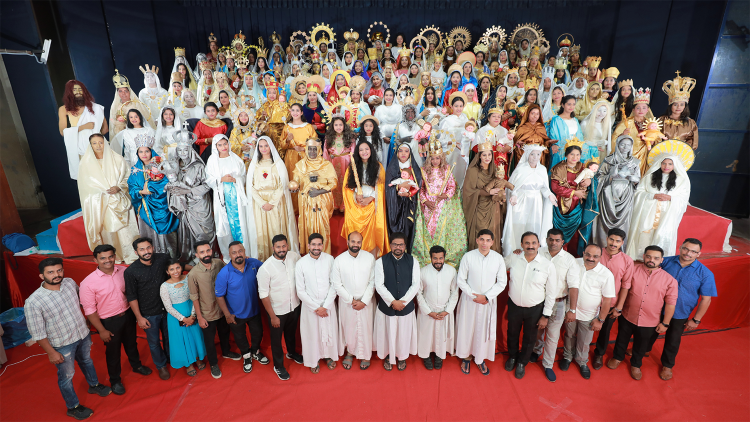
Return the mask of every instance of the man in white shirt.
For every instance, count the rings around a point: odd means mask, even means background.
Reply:
[[[273,255],[266,260],[259,270],[257,276],[259,297],[268,315],[274,371],[281,380],[285,381],[290,378],[288,371],[284,368],[284,356],[281,339],[283,334],[286,344],[287,352],[286,357],[299,364],[303,364],[303,357],[296,352],[296,334],[301,308],[297,293],[295,279],[295,272],[296,264],[300,257],[298,253],[288,250],[288,241],[285,235],[279,234],[272,238]]]
[[[417,301],[419,305],[419,312],[417,316],[418,330],[418,356],[423,359],[425,367],[429,370],[442,368],[443,361],[448,353],[454,355],[455,341],[455,322],[453,313],[458,301],[457,271],[451,266],[444,266],[446,251],[442,246],[436,245],[431,247],[430,251],[431,264],[422,268],[420,272],[421,284],[417,294]],[[434,366],[431,355],[434,351],[435,357]]]
[[[521,237],[521,244],[524,251],[523,255],[509,254],[505,259],[505,264],[510,270],[507,341],[509,357],[504,369],[510,372],[515,368],[515,377],[520,380],[525,374],[525,367],[528,363],[539,329],[544,330],[553,311],[557,292],[557,278],[556,269],[553,263],[538,252],[539,246],[538,236],[532,232],[525,232]],[[519,353],[519,338],[522,327],[523,337]]]
[[[392,235],[390,244],[391,252],[376,261],[375,266],[375,288],[380,296],[375,318],[374,337],[376,351],[379,358],[383,359],[385,369],[391,372],[393,364],[397,364],[398,369],[402,371],[406,369],[406,359],[411,355],[417,354],[417,327],[414,309],[414,300],[420,285],[420,270],[418,261],[406,252],[406,235],[397,232]]]
[[[579,269],[574,256],[563,249],[564,241],[562,230],[554,228],[548,231],[546,241],[547,247],[540,249],[539,253],[554,264],[557,275],[557,284],[556,301],[551,315],[545,330],[538,330],[536,343],[529,362],[536,362],[543,351],[543,364],[545,375],[550,382],[555,382],[556,376],[552,368],[554,363],[563,322],[575,321],[576,306],[578,294],[579,274]],[[571,361],[564,359],[559,364],[561,370],[567,371]]]
[[[564,342],[564,358],[570,362],[573,358],[575,349],[575,360],[584,379],[589,379],[591,374],[587,364],[590,344],[593,338],[594,331],[600,331],[609,311],[611,302],[615,297],[615,283],[613,273],[600,263],[603,248],[594,244],[589,244],[585,249],[583,258],[577,259],[580,270],[580,282],[577,303],[575,321],[566,322],[566,332]]]
[[[483,360],[494,361],[497,325],[497,309],[496,298],[505,288],[507,284],[507,277],[505,264],[501,255],[491,249],[494,242],[494,234],[489,229],[483,229],[478,232],[476,241],[478,248],[467,253],[461,259],[457,280],[457,284],[463,293],[460,298],[461,302],[456,315],[456,355],[462,360],[461,369],[464,374],[469,374],[471,361],[469,357],[473,355],[475,363],[483,375],[489,375],[489,369]]]
[[[303,305],[301,310],[300,333],[305,366],[311,368],[311,372],[315,374],[319,373],[319,359],[326,359],[326,363],[329,369],[333,370],[340,354],[338,350],[338,321],[335,302],[336,293],[330,277],[334,259],[331,255],[323,252],[324,238],[320,233],[312,233],[308,238],[308,254],[297,261],[295,272],[295,279],[297,294]]]
[[[350,370],[354,358],[359,359],[361,371],[370,367],[370,360],[373,349],[373,332],[375,305],[373,300],[374,288],[374,274],[375,258],[371,253],[361,250],[363,236],[357,231],[348,234],[348,250],[344,252],[335,258],[331,275],[331,280],[339,298],[339,347],[340,353],[347,349],[347,354],[342,363],[343,369]]]

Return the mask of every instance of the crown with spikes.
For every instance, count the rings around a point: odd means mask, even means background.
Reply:
[[[518,67],[528,67],[528,63],[526,59],[522,60],[518,63]]]
[[[641,103],[645,104],[649,104],[650,100],[651,91],[650,88],[645,88],[645,91],[643,88],[639,88],[634,94],[634,105],[641,104]]]
[[[575,136],[567,140],[565,145],[566,147],[577,146],[580,148],[582,148],[584,144],[584,142],[580,140],[576,137]]]
[[[119,74],[119,70],[115,69],[116,74],[113,76],[112,80],[114,84],[116,89],[123,88],[130,88],[129,82],[127,78],[123,75]]]
[[[589,68],[592,68],[597,69],[599,66],[601,62],[601,57],[597,56],[588,56],[586,60],[586,64],[587,63]]]
[[[542,81],[546,78],[550,78],[550,79],[554,78],[555,70],[555,68],[551,66],[544,66],[542,70]]]
[[[281,40],[281,37],[274,31],[270,37],[271,42],[274,44],[280,44]]]
[[[234,39],[237,40],[239,40],[238,39],[243,41],[246,39],[246,35],[243,34],[241,30],[240,29],[239,33],[234,35]]]
[[[691,91],[695,88],[696,80],[692,78],[679,76],[680,71],[676,71],[677,76],[672,80],[668,80],[664,83],[662,88],[669,98],[669,104],[679,101],[688,102]]]
[[[487,112],[487,116],[489,116],[492,114],[497,113],[501,115],[505,113],[504,112],[503,108],[499,107],[492,107],[494,108],[490,108]]]
[[[485,141],[485,142],[478,144],[477,147],[478,153],[480,153],[484,151],[492,151],[494,147],[494,146],[489,136],[488,136]]]
[[[508,75],[512,73],[518,74],[519,70],[518,66],[513,68],[509,68],[506,73],[506,75]]]
[[[201,71],[209,70],[213,70],[213,65],[208,61],[202,61],[204,62],[200,62],[199,66]]]
[[[189,125],[186,120],[183,124],[182,129],[173,133],[172,138],[177,144],[177,146],[192,146],[197,139],[197,135],[189,130]]]
[[[541,51],[539,46],[533,46],[531,50],[531,55],[534,56],[538,57],[540,55]]]
[[[604,70],[602,76],[604,78],[611,77],[615,79],[619,76],[620,72],[616,67],[611,67]]]
[[[230,50],[225,52],[225,57],[227,60],[231,58],[231,59],[236,60],[236,56],[234,52]]]
[[[185,55],[185,48],[183,47],[174,47],[175,57],[184,57]]]
[[[402,48],[399,53],[399,57],[410,57],[412,53],[412,50],[408,48]]]
[[[435,133],[433,133],[428,143],[428,152],[430,156],[444,156],[445,154],[443,150],[441,141],[437,138]]]
[[[575,54],[579,54],[580,55],[581,46],[579,45],[572,45],[574,46],[570,47],[570,53],[571,55]]]
[[[525,90],[534,89],[538,89],[540,82],[534,75],[530,78],[525,80],[524,88]]]
[[[158,74],[159,68],[154,65],[149,68],[149,66],[147,63],[145,66],[145,70],[143,66],[139,66],[139,68],[143,74],[149,73],[150,72],[156,74]]]
[[[208,38],[209,43],[218,41],[217,40],[217,37],[212,33],[211,32]]]
[[[172,83],[178,82],[182,84],[182,82],[185,80],[180,72],[173,72],[171,75],[171,79]]]
[[[270,80],[264,84],[266,88],[267,89],[278,89],[279,87],[279,82],[278,82],[274,79],[272,79]]]
[[[248,60],[246,56],[241,56],[235,60],[235,62],[238,68],[242,69],[246,69],[249,65],[249,58]]]
[[[146,133],[139,135],[135,137],[134,141],[137,148],[145,147],[152,148],[154,144],[155,140],[156,139],[152,136]]]
[[[559,56],[556,59],[554,66],[555,69],[567,69],[568,61],[566,57]]]
[[[622,88],[624,86],[628,86],[633,87],[634,85],[633,80],[631,79],[628,79],[618,82],[618,89]]]

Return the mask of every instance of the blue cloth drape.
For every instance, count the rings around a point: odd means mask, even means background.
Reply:
[[[566,214],[562,214],[559,207],[553,207],[553,227],[563,231],[564,243],[567,244],[572,239],[581,223],[583,214],[583,208],[580,203]]]
[[[144,189],[146,173],[139,171],[133,171],[128,179],[129,194],[134,208],[142,220],[146,222],[157,234],[168,234],[177,230],[179,226],[179,219],[173,214],[169,210],[165,187],[169,181],[166,177],[159,181],[148,180],[148,189],[152,194],[144,196],[139,192]],[[133,167],[143,171],[143,163],[140,161]],[[152,148],[152,157],[157,157],[158,155]]]

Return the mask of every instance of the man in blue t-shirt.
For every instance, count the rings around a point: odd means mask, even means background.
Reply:
[[[265,365],[269,363],[269,359],[260,352],[260,345],[263,333],[256,275],[262,264],[259,260],[246,257],[242,242],[234,241],[228,247],[229,256],[231,265],[227,265],[218,273],[215,283],[215,293],[217,302],[229,325],[236,343],[244,357],[243,368],[244,372],[249,373],[252,369],[252,359],[256,360]],[[250,331],[252,346],[249,344],[246,333],[246,324]]]
[[[683,332],[693,330],[697,328],[708,309],[712,298],[718,296],[713,273],[696,259],[701,255],[702,244],[700,240],[692,238],[686,238],[680,248],[680,255],[664,258],[661,267],[678,281],[679,291],[674,315],[665,334],[665,340],[661,360],[663,367],[660,373],[661,380],[670,380],[673,375],[672,371],[679,348]],[[650,340],[649,352],[658,337],[658,333],[654,332]],[[698,307],[693,318],[689,318],[691,313]]]

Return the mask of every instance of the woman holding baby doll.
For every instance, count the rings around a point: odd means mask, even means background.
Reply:
[[[392,159],[387,168],[385,189],[386,201],[387,219],[389,234],[400,232],[407,235],[407,251],[411,253],[414,237],[414,222],[416,218],[418,203],[418,194],[422,181],[421,169],[417,163],[408,142],[400,144],[396,151],[396,159]]]

